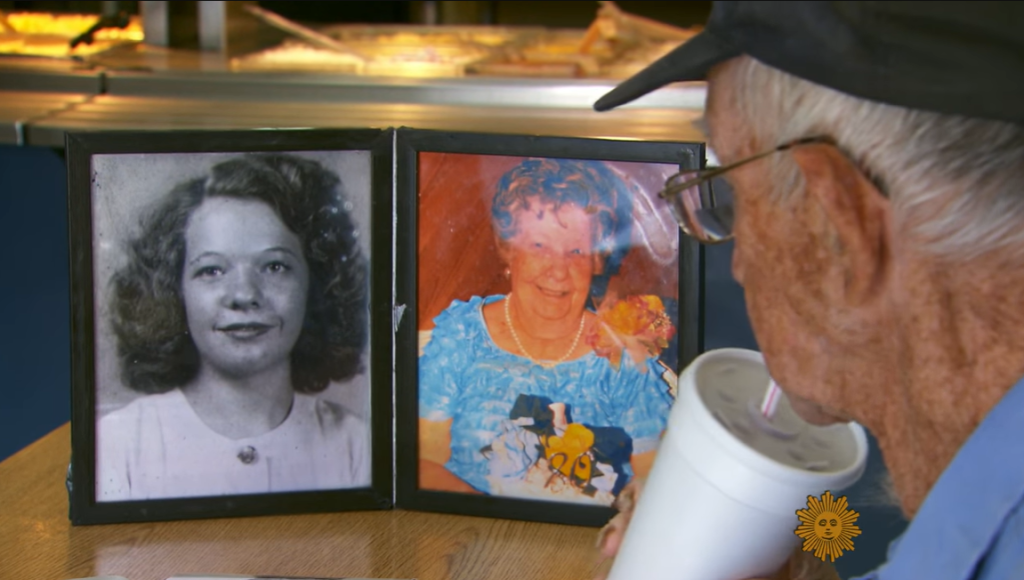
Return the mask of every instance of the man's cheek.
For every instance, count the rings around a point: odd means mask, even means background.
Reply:
[[[743,254],[743,249],[737,240],[734,244],[732,256],[731,265],[732,275],[734,279],[740,286],[744,286],[745,263],[746,261]]]

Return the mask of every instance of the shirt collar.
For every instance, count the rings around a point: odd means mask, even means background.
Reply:
[[[1024,462],[1024,380],[1022,378],[987,415],[959,451],[929,493],[917,514],[892,550],[894,556],[879,571],[878,578],[927,578],[931,580],[964,580],[969,579],[996,539],[1006,517],[1024,498],[1024,473],[1020,468]]]

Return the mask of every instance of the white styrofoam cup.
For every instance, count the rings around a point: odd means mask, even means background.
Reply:
[[[698,383],[700,367],[710,362],[737,361],[765,365],[761,353],[743,349],[721,349],[706,352],[696,359],[680,374],[678,397],[671,410],[668,427],[607,580],[740,580],[773,575],[784,563],[801,540],[794,532],[800,523],[795,511],[807,507],[808,496],[820,497],[826,490],[835,493],[855,483],[865,471],[868,445],[863,428],[854,422],[838,427],[848,429],[853,448],[852,460],[829,471],[814,471],[783,463],[752,449],[717,420],[705,404]],[[748,387],[762,390],[768,381]]]

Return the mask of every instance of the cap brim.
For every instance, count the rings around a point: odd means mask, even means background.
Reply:
[[[637,99],[655,90],[673,82],[704,80],[709,70],[716,64],[740,55],[740,51],[705,30],[695,36],[622,83],[596,101],[592,107],[598,111],[606,111]]]

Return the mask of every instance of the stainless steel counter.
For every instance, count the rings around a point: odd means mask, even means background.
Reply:
[[[0,91],[0,144],[13,145],[20,145],[25,144],[25,128],[30,126],[35,121],[45,118],[55,112],[64,110],[77,104],[83,103],[89,99],[90,95],[83,94],[16,91]],[[63,135],[61,135],[59,146],[63,147]]]
[[[157,73],[109,70],[105,75],[107,93],[111,95],[227,98],[241,100],[261,100],[436,104],[499,107],[571,108],[589,110],[593,102],[616,84],[612,81],[567,79],[456,78],[430,79],[346,76],[340,75],[244,73],[187,71],[164,71]],[[671,87],[651,94],[624,108],[703,109],[704,84],[690,83]]]
[[[161,130],[184,129],[271,128],[361,128],[408,127],[443,130],[647,140],[701,140],[691,121],[702,113],[698,110],[668,109],[632,109],[599,114],[587,109],[474,106],[404,103],[385,103],[250,101],[100,95],[25,125],[26,144],[62,147],[65,131],[82,130]]]
[[[75,61],[49,58],[9,56],[0,58],[0,144],[24,144],[25,126],[52,113],[85,101],[90,97],[103,92],[103,75],[102,71]]]
[[[0,59],[0,90],[19,91],[0,99],[0,140],[61,148],[66,130],[144,130],[315,127],[319,128],[404,127],[446,130],[647,140],[701,140],[691,122],[702,113],[705,91],[703,83],[680,84],[660,90],[616,111],[596,114],[590,106],[616,82],[608,80],[481,78],[416,79],[292,73],[232,73],[216,55],[167,53],[149,49],[123,57],[94,61],[90,70],[71,62],[38,60],[33,68],[28,60]],[[47,98],[32,96],[52,92]]]
[[[37,57],[0,57],[0,90],[7,91],[52,92],[95,94],[103,93],[103,70],[70,60],[53,59]]]

